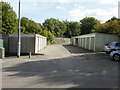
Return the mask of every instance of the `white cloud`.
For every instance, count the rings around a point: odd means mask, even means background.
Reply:
[[[56,2],[65,3],[67,3],[71,1],[69,0],[56,0]],[[50,0],[53,2],[54,2],[54,0]]]
[[[100,0],[99,3],[102,4],[113,4],[114,5],[118,4],[118,1],[120,0]]]
[[[101,21],[102,22],[104,22],[108,20],[112,17],[114,16],[118,17],[118,11],[117,13],[118,9],[116,6],[115,8],[103,9],[77,9],[69,11],[69,15],[70,15],[72,21],[78,21],[84,18],[85,17],[94,17]]]
[[[76,2],[94,2],[102,4],[113,4],[114,5],[118,3],[118,1],[120,1],[120,0],[20,0],[22,2],[56,2],[63,3]],[[5,0],[3,1],[10,2],[18,2],[19,0]]]
[[[73,0],[20,0],[22,2],[59,2],[63,3],[67,2],[71,2]],[[6,2],[19,2],[19,0],[4,0]]]
[[[21,0],[21,2],[33,2],[33,3],[29,5],[30,4],[26,5],[22,5],[21,9],[21,11],[22,9],[21,14],[24,13],[28,14],[29,16],[29,14],[34,12],[38,12],[38,3],[36,2],[46,2],[46,6],[42,7],[40,7],[40,9],[43,8],[47,7],[47,3],[48,4],[47,2],[55,2],[63,3],[74,2],[73,10],[71,10],[70,9],[69,14],[71,18],[71,20],[76,21],[78,21],[82,19],[87,16],[92,16],[102,21],[103,22],[109,19],[113,16],[117,16],[116,17],[118,16],[118,12],[117,5],[116,6],[115,8],[101,9],[103,8],[99,9],[101,8],[97,9],[90,9],[84,6],[80,6],[77,2],[94,2],[102,4],[106,4],[113,5],[117,4],[120,0]],[[11,5],[13,6],[16,12],[19,12],[17,11],[18,9],[18,3],[16,4]],[[20,0],[5,0],[3,1],[10,2],[17,2]],[[62,6],[58,5],[60,6],[56,6],[57,9],[63,9],[66,7]],[[77,9],[74,9],[75,8]]]
[[[87,7],[83,6],[82,6],[76,3],[74,3],[74,7],[77,8],[82,9]]]
[[[77,7],[77,3],[74,3],[74,7]]]
[[[64,7],[62,6],[56,6],[57,9],[64,9]]]
[[[78,6],[79,9],[85,9],[87,7],[83,6]]]
[[[34,6],[38,6],[38,3],[36,2],[33,3]]]
[[[50,0],[20,0],[20,2],[50,2]],[[6,2],[19,2],[19,0],[3,0]]]

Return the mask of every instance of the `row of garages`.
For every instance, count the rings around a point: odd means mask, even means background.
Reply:
[[[27,34],[23,34],[25,35],[21,35],[21,54],[28,54],[26,53],[37,54],[38,53],[47,46],[47,38],[43,36],[35,34],[29,34],[31,35]],[[17,34],[2,34],[3,44],[4,49],[5,47],[5,52],[6,56],[7,54],[11,55],[12,54],[16,54],[17,52],[18,42],[18,38]]]
[[[106,43],[107,44],[111,42],[120,42],[120,36],[118,35],[109,34],[97,33],[93,33],[84,35],[74,37],[73,36],[71,40],[73,45],[76,46],[86,49],[93,51],[104,51],[104,47]]]
[[[86,49],[93,51],[104,51],[104,47],[106,43],[107,44],[111,42],[120,42],[120,36],[118,35],[107,34],[99,33],[90,33],[92,34],[88,34],[74,37],[71,38],[71,41],[74,46],[76,46]],[[28,35],[21,35],[21,53],[26,54],[24,53],[29,53],[31,52],[32,54],[36,54],[40,52],[40,51],[46,47],[47,43],[47,38],[43,36],[35,34],[29,34],[31,35],[26,34]],[[3,40],[0,39],[0,49],[1,47],[0,52],[1,54],[4,53],[4,51],[3,47],[5,48],[5,53],[8,54],[15,54],[17,53],[18,41],[18,36],[14,34],[1,34]]]
[[[67,44],[71,43],[70,38],[66,38],[56,37],[53,41],[53,42],[58,43],[69,43]]]

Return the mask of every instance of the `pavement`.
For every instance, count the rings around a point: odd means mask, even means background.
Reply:
[[[2,87],[5,88],[118,88],[118,62],[113,61],[109,56],[104,53],[97,53],[81,49],[80,48],[68,45],[50,45],[40,52],[45,55],[33,55],[30,59],[29,56],[21,56],[20,58],[14,57],[8,57],[2,60]]]

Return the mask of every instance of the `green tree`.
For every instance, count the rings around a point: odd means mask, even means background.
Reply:
[[[113,20],[112,20],[108,22],[101,24],[99,29],[95,31],[97,32],[109,34],[119,34],[120,36],[120,20],[115,20],[117,19]]]
[[[46,30],[45,29],[42,33],[43,36],[47,37],[47,40],[48,44],[53,43],[53,40],[55,37],[50,31]]]
[[[30,34],[41,34],[42,32],[42,28],[41,24],[37,23],[32,20],[27,19],[29,18],[23,17],[21,19],[21,32],[25,34],[29,33]]]
[[[65,34],[66,29],[66,25],[62,22],[57,19],[53,18],[49,18],[51,19],[46,19],[44,23],[43,24],[45,28],[46,26],[47,30],[48,30],[52,33],[57,37],[63,37],[64,32]]]
[[[80,20],[81,26],[81,35],[86,34],[88,34],[92,32],[92,30],[96,30],[94,29],[99,28],[100,22],[101,21],[99,21],[93,17],[85,17],[87,18],[82,18],[84,19]]]
[[[25,17],[22,17],[21,20],[21,31],[24,35],[25,34],[29,33],[28,29],[29,27],[29,19]]]
[[[69,36],[69,39],[72,35],[70,34],[72,34],[70,30],[69,29],[69,21],[66,20],[62,22],[66,25],[66,30],[64,34],[64,37],[68,38]]]
[[[5,34],[12,34],[17,32],[17,25],[18,21],[17,23],[17,18],[16,14],[13,9],[10,5],[10,4],[5,2],[0,2],[1,3],[2,3],[2,33]]]
[[[69,25],[69,30],[71,31],[71,35],[74,36],[80,35],[80,24],[77,22],[70,22]]]
[[[77,22],[70,21],[72,22],[65,21],[64,23],[66,24],[67,28],[66,32],[64,33],[65,37],[68,37],[69,38],[73,36],[77,36],[80,35],[80,29],[81,25]]]

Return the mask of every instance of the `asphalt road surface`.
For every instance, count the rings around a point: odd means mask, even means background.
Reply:
[[[4,59],[3,60],[2,83],[3,88],[117,88],[118,86],[118,62],[111,60],[109,56],[104,53],[96,53],[89,51],[83,50],[79,48],[73,46],[65,45],[50,45],[40,52],[44,54],[45,55],[33,55],[29,60],[28,56],[23,56],[19,58],[15,57],[8,57]]]

